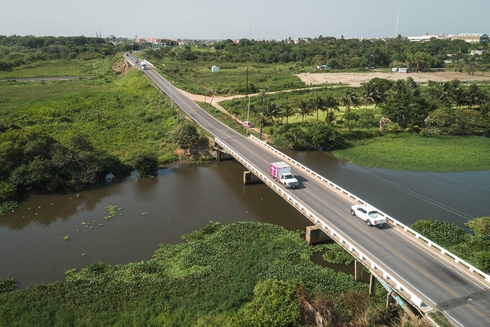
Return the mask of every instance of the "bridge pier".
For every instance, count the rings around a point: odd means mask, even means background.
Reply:
[[[396,306],[396,300],[394,296],[393,297],[393,292],[389,292],[387,295],[386,306],[388,308],[395,306]]]
[[[327,241],[331,241],[332,239],[317,226],[307,226],[306,229],[306,236],[305,238],[308,245],[312,245],[326,242]]]
[[[354,271],[355,281],[362,281],[363,273],[363,267],[362,263],[357,260],[355,260],[354,265]]]
[[[371,274],[370,277],[369,295],[374,297],[376,294],[376,281],[377,279],[375,275]]]
[[[243,181],[244,185],[254,184],[257,183],[261,183],[262,181],[262,180],[249,171],[244,171],[243,174]]]

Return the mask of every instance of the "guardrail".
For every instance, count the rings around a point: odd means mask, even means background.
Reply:
[[[392,288],[397,290],[401,295],[419,309],[424,312],[433,310],[428,306],[424,302],[393,276],[385,270],[381,268],[378,264],[363,251],[357,248],[354,244],[350,242],[338,231],[326,222],[326,219],[301,203],[296,197],[292,196],[290,192],[286,191],[267,175],[263,173],[255,167],[237,152],[225,143],[216,137],[215,142],[226,152],[231,155],[257,177],[259,178],[277,193],[287,200],[290,204],[324,231],[328,235],[338,243],[352,255],[368,267],[373,274],[383,278]],[[297,162],[283,154],[282,156],[292,162]],[[281,152],[274,149],[279,154]],[[298,163],[301,167],[306,167]],[[321,176],[313,172],[316,176]]]
[[[454,254],[412,229],[385,213],[377,209],[379,214],[384,217],[394,225],[402,228],[406,232],[425,242],[428,246],[439,250],[441,254],[445,255],[453,259],[456,264],[461,264],[471,272],[476,274],[490,284],[490,276]],[[351,198],[357,202],[374,207],[365,201],[361,199],[320,175],[302,164],[284,154],[263,141],[252,135],[249,137],[254,141],[266,147],[270,150],[279,155],[287,161],[291,163],[326,183],[335,189]]]

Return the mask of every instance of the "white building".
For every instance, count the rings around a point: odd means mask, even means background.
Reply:
[[[219,72],[219,67],[217,66],[212,66],[211,71],[214,72]]]

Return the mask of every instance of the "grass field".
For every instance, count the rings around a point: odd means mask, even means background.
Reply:
[[[78,80],[42,82],[0,82],[0,125],[14,124],[20,127],[40,130],[64,144],[75,134],[86,136],[97,149],[107,151],[124,161],[138,151],[147,151],[158,154],[161,165],[178,159],[173,152],[176,147],[171,140],[171,132],[178,124],[178,118],[166,99],[137,71],[131,71],[129,75],[122,78],[107,77]],[[104,68],[105,64],[100,62],[94,64]]]
[[[104,62],[100,60],[83,61],[75,60],[54,60],[50,61],[36,62],[31,64],[13,68],[12,71],[0,71],[0,79],[31,77],[73,76],[87,76],[96,75],[104,69]]]

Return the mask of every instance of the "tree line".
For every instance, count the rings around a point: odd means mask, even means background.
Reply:
[[[39,61],[61,59],[70,59],[88,60],[104,58],[109,55],[113,55],[121,51],[135,50],[140,48],[132,42],[123,43],[116,46],[110,40],[96,37],[75,36],[71,37],[56,37],[52,36],[36,37],[31,35],[25,36],[4,36],[0,35],[0,71],[9,71],[16,67],[33,63]]]
[[[490,62],[490,55],[487,43],[469,43],[462,40],[432,39],[427,42],[411,42],[407,39],[400,36],[396,38],[368,40],[327,37],[321,37],[315,38],[307,38],[298,40],[264,41],[241,39],[237,42],[230,39],[220,41],[212,45],[196,42],[189,42],[179,47],[165,47],[150,50],[148,56],[156,58],[170,57],[177,60],[188,61],[213,61],[237,63],[253,62],[266,64],[281,63],[295,63],[305,66],[314,66],[324,69],[338,70],[375,68],[405,67],[413,71],[419,71],[430,68],[444,68],[471,73],[478,71],[485,72]],[[471,50],[479,50],[484,52],[470,55]]]

